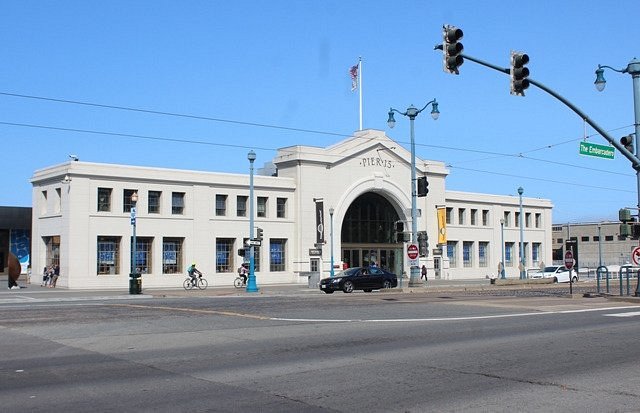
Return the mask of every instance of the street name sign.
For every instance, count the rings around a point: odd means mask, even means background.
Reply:
[[[598,157],[608,159],[614,159],[615,150],[614,147],[609,146],[605,145],[601,145],[588,142],[580,142],[579,153],[583,155]]]

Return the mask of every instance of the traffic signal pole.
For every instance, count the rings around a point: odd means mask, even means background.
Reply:
[[[564,104],[572,110],[594,129],[631,162],[633,168],[636,172],[638,207],[640,210],[640,150],[639,146],[640,138],[640,62],[634,59],[625,72],[632,74],[633,79],[636,141],[636,154],[634,154],[610,135],[580,109],[558,93],[541,83],[529,78],[529,83],[546,92]],[[511,70],[508,68],[503,68],[470,56],[461,53],[460,56],[464,59],[472,61],[481,65],[498,71],[511,76]],[[640,278],[639,276],[635,294],[640,297]],[[438,44],[433,48],[436,50],[443,50],[443,44]]]

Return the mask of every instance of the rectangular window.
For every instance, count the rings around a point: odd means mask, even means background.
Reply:
[[[446,207],[446,224],[452,224],[452,216],[453,208]]]
[[[593,236],[593,242],[599,242],[600,238],[599,236]]]
[[[457,266],[456,256],[457,254],[457,241],[447,241],[447,255],[449,260],[449,264],[450,268],[456,268]]]
[[[257,197],[257,217],[266,217],[267,215],[267,197]]]
[[[526,228],[530,228],[531,226],[531,213],[525,213],[525,226]]]
[[[160,213],[160,211],[161,191],[149,191],[148,194],[148,213],[151,214],[156,214]]]
[[[479,267],[488,267],[489,261],[489,242],[481,242],[483,241],[479,242]]]
[[[513,256],[513,251],[514,243],[505,243],[505,266],[510,267],[512,267],[514,263]]]
[[[55,265],[59,265],[60,257],[60,236],[46,236],[48,237],[43,237],[43,241],[45,245],[46,251],[46,262],[45,260],[47,266]]]
[[[464,241],[463,244],[463,265],[465,268],[469,268],[473,266],[473,242],[468,241]]]
[[[112,188],[98,188],[97,199],[97,212],[107,212],[111,211],[111,204]]]
[[[254,268],[256,272],[260,271],[260,248],[262,248],[258,246],[254,246]],[[245,261],[249,263],[250,255],[250,248],[248,247],[246,248],[245,257]],[[248,242],[248,238],[244,238],[243,240],[243,244],[244,246]]]
[[[532,265],[537,267],[540,263],[540,254],[541,244],[539,243],[532,243]]]
[[[514,226],[517,228],[521,227],[520,226],[520,214],[519,212],[515,212],[515,222]]]
[[[286,218],[286,211],[287,199],[285,198],[277,198],[277,218]]]
[[[510,227],[511,225],[511,213],[508,211],[504,211],[504,227]]]
[[[314,272],[318,272],[319,270],[319,259],[315,258],[311,258],[313,259],[310,259],[310,271]]]
[[[535,227],[537,228],[541,228],[542,226],[542,221],[541,223],[542,218],[542,214],[538,213],[536,213],[535,216]]]
[[[182,215],[184,212],[184,201],[185,193],[183,192],[172,192],[172,214],[177,215]]]
[[[234,271],[233,252],[235,239],[223,238],[216,238],[216,272],[221,273]]]
[[[247,216],[247,203],[248,197],[246,196],[237,196],[237,216],[239,217],[243,217]]]
[[[149,237],[136,237],[136,252],[135,263],[136,273],[147,274],[152,272],[152,250],[153,238]]]
[[[123,192],[123,212],[131,212],[131,207],[132,209],[134,202],[133,204],[132,198],[133,194],[137,192],[137,190],[133,189],[125,189]]]
[[[478,210],[476,209],[471,209],[470,212],[470,225],[474,225],[473,226],[477,225],[477,214]]]
[[[488,226],[489,224],[489,210],[483,210],[482,213],[482,225],[484,226]]]
[[[563,238],[558,238],[556,241],[556,242],[561,244],[562,242],[563,244]]]
[[[466,210],[463,208],[459,208],[458,211],[458,224],[460,225],[464,225],[465,223],[465,218]]]
[[[163,239],[163,274],[178,274],[183,272],[183,238],[174,238],[168,237]]]
[[[60,213],[62,209],[62,201],[61,188],[57,188],[55,189],[56,193],[56,208],[55,212],[58,213]]]
[[[216,194],[216,216],[224,216],[226,215],[226,211],[227,195]]]
[[[590,239],[590,237],[588,236],[582,236],[581,239],[582,242],[588,242]]]
[[[40,214],[42,215],[46,215],[47,211],[48,198],[46,189],[45,190],[41,192],[41,197]]]
[[[97,241],[97,275],[113,275],[120,274],[120,237],[98,236]]]
[[[614,239],[615,238],[611,235],[606,235],[605,237],[605,241],[613,241]]]
[[[275,272],[281,271],[285,271],[286,256],[285,255],[286,239],[270,239],[270,271]]]

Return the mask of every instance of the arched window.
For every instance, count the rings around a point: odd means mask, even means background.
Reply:
[[[399,220],[398,214],[390,202],[382,196],[376,193],[369,192],[358,197],[350,206],[345,215],[342,226],[341,235],[341,241],[344,243],[370,243],[374,244],[387,243],[396,243],[394,226],[395,222]]]

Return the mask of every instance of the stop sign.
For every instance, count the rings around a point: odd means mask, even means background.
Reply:
[[[569,250],[565,252],[564,259],[565,267],[568,269],[572,269],[572,268],[574,264],[573,254],[572,251]]]
[[[418,258],[419,253],[418,246],[415,244],[409,244],[407,247],[407,255],[409,259],[414,260]]]

